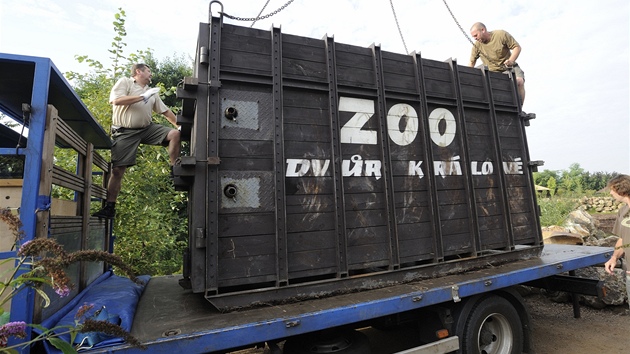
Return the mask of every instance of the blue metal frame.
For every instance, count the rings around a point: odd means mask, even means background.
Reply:
[[[31,108],[28,139],[26,147],[18,149],[18,153],[25,156],[21,205],[20,210],[20,218],[25,236],[20,244],[33,239],[36,233],[37,219],[37,211],[50,208],[50,196],[39,196],[39,189],[41,170],[41,165],[45,132],[49,87],[52,65],[50,59],[40,58],[30,58],[35,65],[31,102],[24,102],[30,104]],[[21,321],[32,324],[33,318],[35,291],[29,287],[16,294],[11,301],[11,313],[10,318],[12,322]],[[16,338],[10,338],[9,345],[20,343]],[[21,269],[16,273],[16,277],[28,271],[28,269]],[[30,327],[27,327],[27,338],[30,337]]]
[[[22,196],[19,215],[24,236],[20,244],[35,238],[37,227],[37,214],[41,211],[49,210],[51,206],[51,195],[40,195],[40,178],[42,170],[42,157],[44,153],[52,153],[43,151],[46,131],[46,120],[48,104],[52,104],[63,111],[70,119],[69,125],[75,128],[79,127],[85,134],[85,139],[93,143],[96,148],[111,148],[109,136],[97,122],[51,60],[46,58],[0,53],[0,66],[5,65],[3,80],[0,84],[0,110],[11,118],[28,127],[28,139],[24,139],[27,146],[18,148],[0,148],[0,155],[21,155],[25,156],[23,177]],[[35,291],[31,288],[25,288],[11,299],[11,321],[33,322],[34,311]],[[18,110],[22,103],[30,104],[30,111],[27,122],[23,121],[22,112]],[[14,251],[0,253],[0,259],[15,258],[18,254]],[[24,341],[10,337],[9,345],[17,344]],[[16,276],[25,273],[29,269],[20,269]],[[31,334],[31,328],[27,327],[28,339]],[[28,347],[23,352],[29,353]],[[11,70],[17,67],[21,70]]]
[[[453,287],[456,287],[458,296],[464,298],[501,289],[577,269],[603,263],[609,259],[612,249],[599,247],[549,245],[541,258],[516,262],[508,271],[500,271],[501,266],[485,270],[440,278],[439,286],[430,287],[423,291],[414,290],[390,297],[368,301],[312,312],[307,312],[294,316],[289,315],[241,325],[163,338],[145,344],[150,352],[167,354],[183,352],[190,353],[206,353],[226,350],[301,334],[354,323],[438,304],[454,301]],[[148,351],[126,345],[112,347],[93,350],[89,353],[109,353],[142,354]],[[416,283],[415,289],[422,286],[422,282]],[[415,284],[410,284],[408,289],[413,289]]]

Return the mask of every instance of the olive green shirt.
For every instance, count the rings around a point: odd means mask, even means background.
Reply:
[[[503,64],[510,56],[513,49],[520,46],[516,40],[507,32],[502,30],[495,30],[490,32],[491,37],[488,43],[483,43],[478,41],[474,43],[471,53],[470,63],[474,63],[479,58],[481,58],[482,62],[491,71],[501,72],[506,70]]]

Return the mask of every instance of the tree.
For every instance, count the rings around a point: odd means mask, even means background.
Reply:
[[[550,190],[550,195],[553,196],[555,195],[557,187],[557,183],[555,178],[554,177],[550,177],[547,182],[547,188],[551,189]]]
[[[560,183],[564,190],[569,192],[583,193],[583,177],[585,173],[584,169],[580,167],[579,163],[574,163],[570,165],[568,170],[562,171],[561,179]]]
[[[182,257],[186,244],[187,236],[186,201],[187,197],[185,193],[175,191],[168,176],[168,154],[165,148],[153,146],[141,146],[138,152],[138,164],[127,169],[117,205],[117,216],[114,221],[115,251],[137,274],[163,275],[178,272],[183,264]],[[85,56],[76,56],[77,60],[89,64],[90,72],[86,74],[72,72],[66,73],[67,78],[73,82],[74,89],[102,126],[108,130],[111,124],[112,107],[109,103],[109,93],[116,80],[127,74],[134,63],[143,62],[152,68],[154,86],[162,88],[161,94],[165,103],[176,113],[179,109],[174,94],[178,83],[186,76],[192,76],[191,62],[181,57],[168,58],[157,60],[150,49],[125,55],[124,50],[126,46],[125,12],[119,7],[119,12],[115,14],[114,29],[116,34],[109,50],[113,64],[111,68],[107,68],[98,61]],[[74,162],[72,156],[66,156],[61,163],[71,167]],[[157,122],[169,125],[162,116],[156,116]],[[100,151],[105,158],[109,158],[109,151]]]
[[[551,188],[548,181],[552,178],[555,180],[559,179],[557,171],[547,170],[542,171],[544,172],[534,172],[533,175],[534,181],[536,185],[545,186],[543,187]]]

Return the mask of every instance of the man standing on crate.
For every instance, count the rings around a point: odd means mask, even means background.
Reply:
[[[524,84],[525,80],[523,71],[516,62],[521,52],[521,48],[519,44],[508,32],[501,30],[487,31],[485,24],[478,22],[471,27],[470,33],[476,41],[472,48],[469,67],[474,67],[476,63],[477,59],[481,58],[482,62],[490,71],[507,73],[511,67],[516,77],[517,87],[522,106],[525,98],[525,91]]]
[[[118,80],[110,92],[110,102],[113,106],[112,125],[112,136],[113,142],[111,150],[112,171],[108,184],[106,206],[92,215],[101,218],[112,219],[115,215],[115,203],[122,186],[122,180],[127,167],[135,165],[138,146],[142,144],[168,146],[168,150],[171,168],[179,158],[180,150],[180,133],[178,129],[171,128],[152,122],[152,112],[163,114],[173,126],[177,127],[176,116],[162,101],[158,94],[160,88],[148,88],[152,75],[151,69],[146,64],[133,64],[131,71],[132,76]]]

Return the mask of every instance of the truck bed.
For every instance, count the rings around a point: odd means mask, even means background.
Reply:
[[[140,300],[131,334],[147,345],[151,353],[204,353],[250,346],[254,344],[332,327],[353,323],[445,302],[531,281],[585,267],[605,263],[613,249],[602,247],[559,245],[545,245],[541,257],[524,260],[454,275],[403,284],[372,290],[286,304],[222,313],[215,309],[203,296],[181,288],[178,284],[179,276],[154,277],[149,282]],[[122,353],[147,353],[140,349],[125,345],[90,351],[95,353],[116,351]]]

